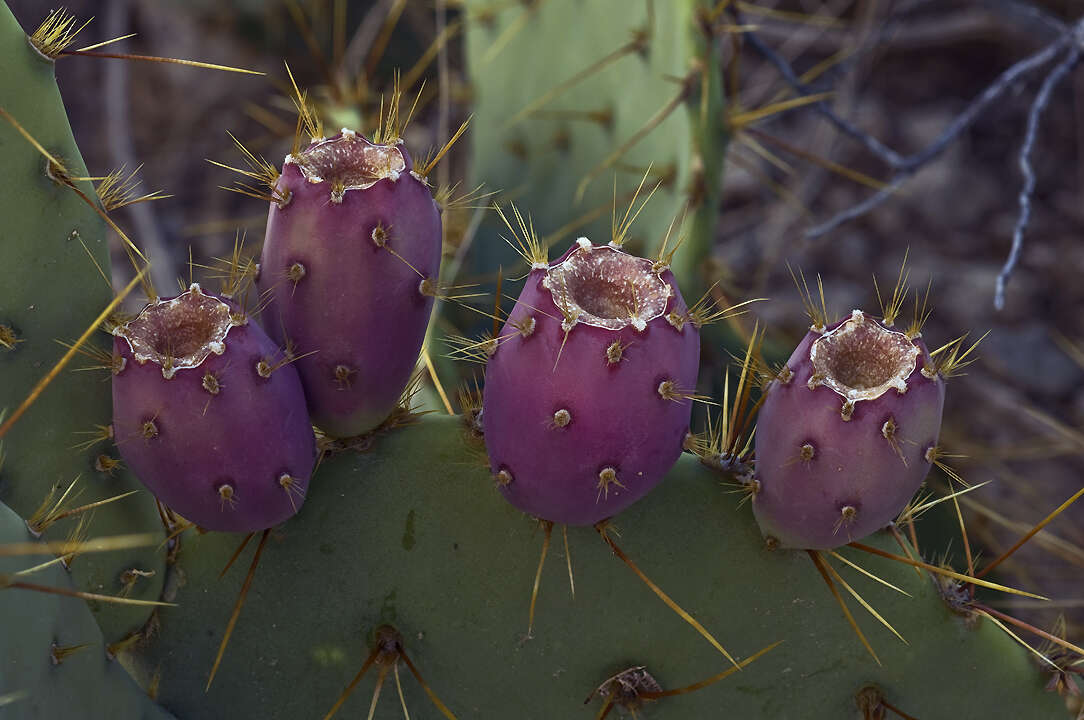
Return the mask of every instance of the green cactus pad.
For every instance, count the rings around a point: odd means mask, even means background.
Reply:
[[[568,529],[577,594],[570,596],[561,529],[555,528],[538,598],[533,639],[525,641],[529,601],[543,537],[536,524],[503,501],[459,418],[432,417],[378,439],[366,454],[343,454],[323,462],[301,513],[270,536],[214,685],[204,694],[205,683],[253,551],[252,542],[223,580],[217,577],[242,538],[218,534],[184,537],[180,561],[185,581],[176,597],[179,607],[163,609],[161,631],[137,662],[161,670],[160,700],[181,718],[319,717],[330,709],[367,657],[375,628],[390,623],[402,633],[405,650],[435,693],[460,718],[593,718],[602,705],[597,698],[585,709],[584,698],[603,681],[630,666],[644,665],[663,688],[680,688],[725,670],[730,664],[643,585],[589,527]],[[909,640],[906,646],[850,603],[884,664],[880,668],[864,650],[805,552],[767,550],[748,508],[727,492],[720,476],[686,455],[658,488],[616,519],[619,545],[652,579],[709,629],[740,660],[781,639],[782,644],[741,672],[701,691],[660,700],[650,713],[654,718],[842,718],[859,716],[855,697],[864,686],[877,684],[889,702],[915,717],[1063,717],[1061,698],[1043,691],[1045,679],[1025,651],[989,621],[970,625],[948,609],[928,575],[845,548],[843,554],[913,595],[908,599],[836,563],[840,573]],[[440,717],[420,687],[400,663],[403,693],[412,717]],[[377,671],[370,671],[336,717],[359,717],[368,709]],[[403,717],[390,674],[375,717]],[[899,553],[893,538],[876,534],[869,543]],[[963,693],[973,687],[997,687],[997,693]]]
[[[595,210],[593,221],[565,232],[564,237],[584,235],[600,244],[609,241],[615,172],[617,178],[618,220],[647,167],[653,168],[641,200],[662,174],[673,173],[638,218],[632,234],[644,242],[633,248],[641,254],[655,253],[671,222],[689,201],[684,248],[674,257],[673,268],[691,303],[703,292],[703,262],[710,250],[721,185],[722,159],[727,139],[718,64],[713,56],[715,41],[705,34],[701,16],[715,4],[706,0],[676,0],[659,4],[649,16],[648,3],[637,0],[582,1],[561,0],[533,3],[498,3],[493,0],[467,0],[466,58],[473,96],[471,187],[478,182],[507,193],[533,214],[540,235],[553,233]],[[518,260],[497,236],[503,229],[497,220],[484,224],[471,270],[482,274],[495,273],[499,264],[509,268]],[[694,66],[702,71],[686,85],[687,93],[667,116],[604,170],[596,171],[614,152],[633,139],[679,95]],[[635,40],[641,44],[542,105],[539,99]],[[579,203],[576,199],[578,186],[592,171],[596,174]],[[516,118],[528,106],[539,110]],[[680,233],[676,227],[671,247]]]
[[[7,720],[56,719],[107,720],[164,720],[173,717],[154,704],[132,680],[118,662],[107,658],[103,638],[92,614],[82,599],[15,588],[4,589],[0,581],[0,715]],[[0,549],[7,544],[34,542],[21,517],[0,503]],[[18,578],[27,582],[70,590],[74,589],[65,571],[58,564]],[[44,549],[40,555],[0,556],[0,578],[51,560],[53,556]]]
[[[104,223],[72,190],[53,181],[46,173],[46,161],[9,122],[0,119],[0,153],[6,173],[0,197],[0,273],[0,325],[15,333],[10,348],[0,345],[0,408],[12,412],[66,350],[57,341],[74,342],[113,298],[111,288],[95,265],[109,269],[109,256]],[[120,468],[109,475],[94,467],[99,453],[118,457],[111,444],[101,443],[84,452],[73,447],[88,437],[79,433],[110,423],[111,401],[107,372],[72,372],[95,362],[78,356],[2,440],[5,460],[0,470],[0,500],[28,519],[57,483],[65,488],[79,475],[81,492],[67,507],[77,507],[143,487]],[[35,50],[5,4],[0,7],[0,105],[75,175],[87,174],[66,117],[54,76],[53,62]],[[131,568],[154,574],[136,581],[128,596],[140,599],[155,599],[161,594],[165,557],[152,547],[111,554],[76,558],[71,569],[77,588],[95,593],[116,594],[123,590],[122,575]],[[162,531],[153,497],[143,492],[95,510],[89,529],[91,536]],[[95,605],[94,610],[109,643],[142,626],[149,615],[146,608]],[[65,539],[77,520],[61,520],[45,532],[46,539]],[[111,343],[103,333],[91,343],[108,355]],[[77,185],[88,197],[95,197],[91,184],[82,182]]]

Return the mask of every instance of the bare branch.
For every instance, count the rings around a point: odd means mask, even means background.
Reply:
[[[1053,34],[1062,34],[1069,31],[1069,25],[1058,19],[1039,7],[1021,0],[987,0],[988,5],[1031,23],[1036,26],[1041,26]]]
[[[837,114],[826,101],[820,101],[809,106],[823,116],[839,130],[864,146],[873,154],[893,168],[902,166],[904,159],[900,154]],[[809,86],[803,83],[785,58],[766,45],[753,30],[742,34],[744,40],[775,67],[786,82],[801,96],[808,96],[814,94]],[[740,16],[736,20],[742,22]]]
[[[1080,60],[1082,47],[1078,41],[1070,51],[1051,71],[1045,79],[1031,106],[1028,116],[1025,138],[1019,156],[1019,165],[1024,178],[1024,183],[1018,198],[1020,211],[1014,230],[1010,253],[1002,269],[997,276],[994,303],[995,309],[1000,310],[1004,308],[1004,296],[1006,284],[1017,264],[1022,246],[1024,232],[1030,220],[1031,210],[1031,198],[1035,185],[1035,177],[1030,160],[1042,115],[1049,103],[1053,90]]]
[[[997,99],[1016,81],[1047,63],[1072,44],[1084,23],[1082,20],[1038,52],[1016,63],[1006,70],[961,112],[936,139],[923,149],[911,155],[905,156],[873,137],[833,111],[825,101],[815,103],[810,106],[821,114],[842,132],[861,144],[898,173],[911,174],[940,155],[993,101]],[[813,94],[808,86],[802,83],[787,61],[763,42],[754,31],[743,34],[744,39],[773,65],[792,88],[803,97]]]
[[[1069,26],[1039,9],[1016,0],[993,0],[993,4],[1012,14],[1057,33],[1056,37],[1040,50],[1010,66],[965,107],[930,144],[912,155],[903,155],[839,115],[824,100],[809,105],[846,136],[859,143],[893,170],[893,176],[886,186],[864,200],[838,213],[826,221],[807,230],[805,236],[810,239],[823,236],[843,224],[864,215],[882,204],[921,168],[935,160],[998,99],[1014,84],[1061,56],[1046,76],[1030,108],[1024,141],[1018,158],[1024,181],[1018,199],[1020,211],[1014,230],[1010,253],[997,278],[994,303],[996,309],[1003,309],[1005,286],[1019,260],[1024,234],[1031,218],[1031,199],[1035,186],[1035,177],[1031,164],[1031,158],[1040,122],[1055,88],[1078,63],[1084,51],[1084,18]],[[742,37],[775,68],[796,93],[807,98],[814,94],[814,89],[802,82],[788,61],[762,41],[755,31],[747,31]],[[735,21],[741,23],[740,13],[735,12]]]
[[[910,173],[900,173],[893,177],[887,185],[865,200],[838,213],[826,221],[807,230],[805,234],[806,238],[816,238],[826,234],[843,224],[868,213],[882,204],[896,193],[910,176]]]

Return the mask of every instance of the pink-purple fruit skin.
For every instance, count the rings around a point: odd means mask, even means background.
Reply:
[[[441,215],[427,185],[411,173],[411,160],[401,145],[373,145],[359,135],[347,132],[314,144],[294,158],[288,157],[278,183],[278,192],[290,199],[270,206],[257,288],[269,302],[260,319],[273,339],[293,347],[313,422],[329,435],[340,437],[359,435],[376,427],[394,410],[415,366],[431,313],[441,255]],[[300,166],[308,156],[334,148],[338,142],[341,156],[322,159],[325,181],[309,181]],[[366,172],[366,153],[403,169],[389,173],[385,167],[373,169],[370,181],[356,183],[358,172]],[[336,171],[348,176],[339,203],[333,199]],[[422,293],[422,281],[428,281],[427,292]]]
[[[641,332],[630,326],[615,330],[578,323],[566,334],[562,327],[562,312],[543,283],[548,271],[533,268],[500,336],[504,339],[487,363],[482,418],[489,461],[503,495],[517,508],[541,519],[573,525],[590,525],[615,515],[652,490],[679,457],[690,422],[691,399],[666,399],[657,392],[661,383],[668,380],[689,391],[695,386],[699,360],[699,332],[688,322],[679,330],[662,316],[651,320]],[[665,309],[682,316],[687,310],[671,272],[663,271],[660,278],[673,290]],[[606,352],[617,342],[621,345],[620,359],[612,363]],[[554,419],[560,410],[568,411],[568,423],[561,427]],[[599,474],[612,467],[615,481],[607,483]],[[579,250],[575,244],[552,268]],[[517,327],[529,327],[533,317],[533,331],[524,336]],[[611,252],[608,248],[595,247],[592,253]]]
[[[757,491],[751,502],[762,532],[787,548],[830,549],[862,538],[892,522],[919,489],[931,465],[928,454],[938,441],[944,400],[944,381],[937,373],[922,338],[907,340],[918,350],[914,368],[906,377],[906,393],[891,388],[876,398],[855,401],[849,421],[843,419],[843,396],[824,384],[808,387],[815,370],[809,353],[824,333],[810,330],[785,364],[791,374],[787,382],[778,376],[769,386],[757,420],[755,447]],[[862,313],[863,321],[885,328],[878,320]],[[826,329],[825,334],[852,320],[853,315]]]
[[[140,365],[124,337],[115,337],[115,350],[124,360],[123,369],[113,377],[113,426],[116,443],[126,463],[157,498],[179,514],[207,530],[250,532],[269,528],[293,516],[304,502],[315,459],[315,441],[297,371],[283,362],[282,350],[256,325],[250,322],[229,329],[222,355],[210,354],[196,367],[176,370],[171,380],[164,377],[161,366],[151,359]],[[273,371],[263,378],[256,367],[263,360]]]

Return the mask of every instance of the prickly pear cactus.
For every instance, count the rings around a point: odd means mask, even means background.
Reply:
[[[620,512],[654,488],[679,456],[687,433],[700,356],[699,329],[685,319],[688,309],[669,269],[610,245],[595,246],[583,237],[553,264],[533,267],[487,362],[483,416],[490,467],[504,495],[517,507],[533,516],[560,523],[591,525]]]
[[[849,316],[830,327],[813,327],[801,341],[777,379],[768,387],[758,418],[756,439],[757,477],[751,505],[764,532],[785,547],[827,549],[858,540],[893,521],[918,490],[934,461],[946,387],[920,335],[900,331],[857,309]]]
[[[675,256],[673,270],[687,295],[694,298],[702,294],[721,187],[720,175],[727,137],[711,10],[716,3],[705,0],[673,0],[668,2],[551,0],[534,3],[499,3],[492,0],[465,1],[467,18],[466,55],[474,105],[472,128],[472,182],[528,198],[535,217],[544,219],[543,232],[598,237],[608,233],[616,172],[619,198],[634,189],[646,172],[649,187],[661,180],[663,185],[637,221],[637,237],[656,243],[687,204],[684,249]],[[495,273],[499,264],[513,268],[516,259],[495,237],[480,241],[471,269],[480,274]],[[654,248],[632,245],[643,254]]]
[[[166,720],[172,716],[154,704],[127,674],[117,661],[107,658],[104,639],[93,615],[82,599],[4,586],[11,579],[75,591],[68,574],[44,546],[40,553],[0,557],[0,620],[3,630],[0,634],[0,715],[7,720],[31,720],[47,718],[83,718],[90,720]],[[35,542],[23,519],[4,504],[0,503],[0,548]],[[21,575],[14,574],[53,560],[52,566]]]
[[[376,145],[348,129],[333,137],[314,142],[304,151],[289,155],[276,187],[277,201],[271,203],[258,285],[271,301],[262,319],[271,336],[299,353],[297,364],[315,424],[335,437],[357,436],[378,426],[392,412],[415,367],[437,291],[441,241],[441,215],[423,178],[415,175],[412,161],[400,142]]]
[[[524,302],[505,328],[515,342],[549,342],[505,380],[504,417],[489,404],[480,417],[397,417],[400,426],[348,442],[332,442],[298,514],[265,531],[254,552],[240,535],[190,530],[169,547],[168,601],[145,626],[146,609],[122,618],[100,615],[110,632],[141,625],[143,641],[117,648],[130,666],[152,681],[165,708],[183,718],[354,716],[456,718],[599,718],[643,709],[659,718],[876,718],[890,705],[911,717],[1061,717],[1062,704],[1025,650],[972,605],[964,588],[846,546],[834,555],[766,544],[752,514],[726,489],[739,480],[686,454],[660,479],[684,439],[696,355],[684,305],[670,305],[675,317],[641,317],[639,296],[632,312],[645,333],[677,333],[684,348],[668,349],[642,335],[616,343],[567,337],[582,316],[528,320]],[[487,8],[470,0],[472,73],[493,73],[494,83],[478,82],[479,134],[505,175],[484,178],[497,186],[531,193],[531,206],[553,227],[567,220],[582,177],[586,207],[612,207],[602,176],[612,170],[664,174],[662,211],[639,219],[642,234],[659,239],[682,204],[691,204],[691,243],[708,242],[718,193],[719,103],[708,2],[679,1],[666,6],[563,0]],[[598,526],[560,528],[560,549],[551,549],[552,522],[523,515],[501,493],[500,455],[520,452],[515,386],[538,381],[545,400],[558,342],[628,371],[638,343],[679,367],[653,388],[667,410],[660,438],[616,446],[628,458],[642,452],[655,461],[643,485],[596,516],[559,518]],[[0,261],[21,270],[0,297],[0,368],[6,373],[0,403],[12,409],[57,356],[51,339],[73,339],[109,299],[78,239],[106,266],[101,226],[9,122],[0,125],[0,148],[10,160],[14,189],[0,200],[18,241],[0,243]],[[54,608],[55,595],[35,604],[18,602],[25,590],[10,578],[22,565],[0,560],[0,658],[18,663],[0,677],[4,713],[24,702],[69,703],[92,692],[81,716],[105,706],[118,718],[158,712],[139,696],[113,698],[120,670],[105,659],[94,633],[68,633],[66,622],[86,620],[85,607]],[[0,547],[27,538],[27,518],[55,479],[83,472],[115,490],[63,444],[74,430],[109,424],[108,392],[63,375],[4,439],[8,460],[0,477],[0,495],[20,504],[18,517],[0,507]],[[7,14],[0,18],[3,104],[72,169],[83,174],[48,69]],[[127,551],[75,557],[76,587],[107,592],[124,576],[157,596],[165,579],[163,546],[150,551],[152,586]],[[370,214],[359,223],[367,252],[393,254],[427,316],[437,269],[398,251],[394,234],[421,216],[386,220]],[[318,275],[319,264],[282,242],[264,263],[263,289],[277,288],[281,304]],[[835,589],[846,576],[909,643],[870,622],[842,614]],[[298,310],[300,315],[336,314],[360,297],[348,283],[330,284]],[[96,535],[161,529],[149,496],[137,495],[148,512],[90,527]],[[553,405],[540,432],[564,432],[607,407]],[[627,431],[618,417],[594,424],[576,454],[601,446],[598,436]],[[913,552],[903,539],[878,531],[864,541],[876,552]],[[592,477],[616,497],[629,486],[615,462]],[[310,227],[319,227],[318,202],[301,203],[312,181],[289,193]],[[311,349],[279,315],[284,356]],[[320,255],[338,259],[330,241],[345,233],[339,220],[320,233]],[[373,357],[331,368],[347,388]],[[615,48],[596,60],[554,50],[553,36],[575,49]],[[859,642],[848,620],[863,625],[878,653],[876,661]],[[65,717],[81,710],[27,705],[33,716]],[[201,376],[195,395],[234,386]],[[333,412],[355,420],[370,409],[331,404]],[[107,373],[122,367],[118,356],[98,345]],[[350,197],[345,181],[327,188],[330,203]],[[413,335],[404,331],[395,352],[414,356]],[[62,569],[39,571],[54,587],[65,587]],[[352,435],[358,427],[317,420],[337,434]],[[141,468],[151,482],[169,481],[168,470]],[[506,441],[485,451],[484,425]],[[638,62],[634,93],[620,64]],[[61,663],[50,671],[38,650],[50,634],[49,660]],[[846,562],[857,563],[894,587],[876,584]],[[508,118],[509,96],[531,112]],[[558,285],[576,281],[575,272],[548,273]],[[672,278],[653,266],[648,274],[673,290]],[[63,513],[49,506],[29,524]],[[960,692],[974,687],[997,687],[997,693]],[[233,635],[229,651],[217,655],[225,635]],[[703,247],[680,256],[695,264]],[[278,502],[291,493],[279,477]],[[546,121],[568,125],[555,136]],[[511,51],[531,62],[501,60]],[[101,509],[127,508],[128,498]],[[592,248],[617,257],[619,248]]]
[[[0,193],[0,266],[7,268],[0,290],[0,404],[10,415],[66,350],[58,342],[73,343],[112,299],[112,290],[99,269],[110,267],[104,224],[70,187],[57,180],[57,170],[6,120],[0,120],[0,150],[5,166],[4,192]],[[81,534],[163,533],[153,498],[124,470],[110,441],[110,393],[108,381],[113,363],[107,334],[99,333],[88,344],[85,354],[77,357],[3,439],[5,460],[0,470],[0,499],[41,531],[45,539],[63,540],[83,523]],[[0,106],[67,168],[71,177],[88,175],[70,130],[53,74],[53,61],[36,51],[4,3],[0,5]],[[155,601],[162,591],[165,558],[151,546],[108,554],[76,556],[70,567],[75,586],[87,591]],[[91,603],[107,641],[113,643],[145,624],[149,609]],[[50,523],[56,513],[138,490],[138,493],[80,515]],[[96,198],[90,182],[73,182],[87,198]],[[95,373],[70,371],[90,364],[101,366]],[[51,506],[76,482],[60,509]]]
[[[180,560],[187,582],[177,595],[178,608],[163,608],[161,631],[137,662],[161,670],[160,702],[180,717],[218,718],[316,716],[330,710],[373,651],[381,626],[393,626],[402,637],[402,648],[429,687],[457,718],[592,718],[603,702],[584,709],[584,699],[604,681],[630,667],[643,665],[663,689],[689,685],[732,667],[729,662],[661,603],[589,528],[567,528],[569,559],[554,551],[541,576],[533,639],[525,639],[530,593],[543,540],[536,524],[505,503],[488,472],[479,442],[458,418],[430,416],[375,440],[371,451],[325,459],[306,506],[268,540],[214,686],[204,695],[207,676],[244,574],[239,566],[217,579],[241,538],[214,533],[185,539]],[[841,553],[912,595],[907,597],[839,568],[910,643],[866,624],[884,666],[878,666],[862,648],[804,551],[768,550],[747,507],[737,508],[720,476],[686,455],[650,495],[615,518],[622,548],[652,579],[709,629],[740,660],[780,640],[784,642],[735,675],[697,692],[659,699],[651,711],[658,718],[734,717],[803,719],[860,717],[856,698],[867,685],[876,684],[887,700],[914,717],[1061,717],[1061,698],[1043,691],[1045,678],[1023,649],[990,622],[955,615],[933,581],[910,568],[845,549]],[[398,665],[410,717],[440,717],[423,688]],[[372,669],[335,716],[355,717],[367,710],[378,676]],[[375,718],[403,717],[395,691],[385,685]],[[900,552],[891,536],[878,534],[867,541],[878,548]],[[961,693],[969,687],[998,687],[998,693]],[[571,564],[576,594],[570,594],[567,561]]]
[[[149,305],[134,319],[114,329],[119,366],[113,381],[114,429],[123,457],[160,501],[204,529],[236,532],[262,530],[291,518],[304,501],[317,451],[298,372],[275,344],[240,308],[193,285],[174,299],[161,299]]]

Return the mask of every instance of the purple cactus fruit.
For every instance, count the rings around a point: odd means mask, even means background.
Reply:
[[[298,374],[272,340],[232,304],[203,292],[195,283],[177,298],[152,302],[135,319],[115,329],[115,348],[122,360],[113,380],[114,436],[124,460],[158,499],[186,518],[209,530],[248,532],[270,528],[295,514],[304,500],[315,460],[315,440]]]
[[[333,138],[313,142],[305,151],[287,157],[276,191],[281,200],[270,207],[257,287],[269,302],[261,317],[270,336],[301,354],[297,364],[313,422],[328,434],[339,437],[359,435],[376,427],[393,411],[415,367],[436,293],[441,251],[441,214],[424,179],[412,172],[412,161],[400,144],[378,145],[347,129]]]
[[[920,336],[897,331],[857,309],[832,327],[812,329],[793,352],[781,374],[769,386],[758,417],[755,446],[756,472],[752,504],[760,529],[783,547],[817,549],[833,548],[864,537],[894,521],[920,487],[930,467],[939,435],[944,399],[944,384]]]
[[[615,515],[650,491],[677,460],[687,434],[699,361],[699,334],[670,271],[660,264],[628,254],[614,245],[594,246],[583,237],[555,264],[535,262],[487,364],[482,419],[491,469],[505,498],[524,512],[549,521],[586,526]]]

